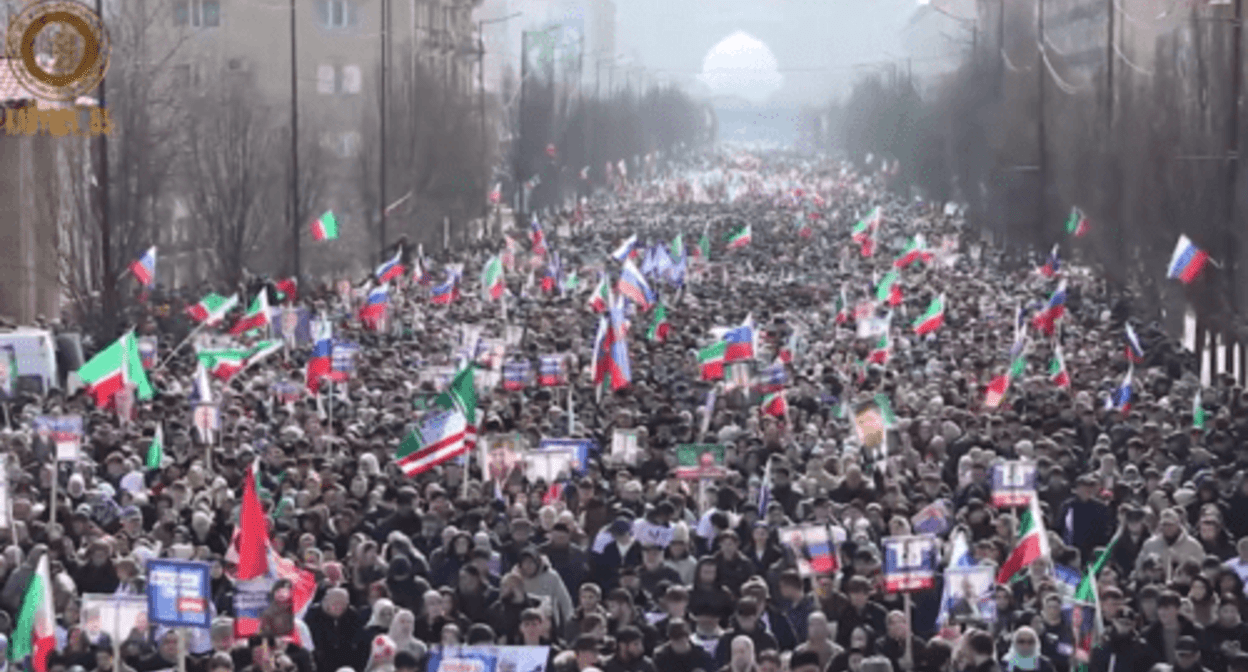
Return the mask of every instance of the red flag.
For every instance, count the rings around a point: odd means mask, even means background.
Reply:
[[[255,468],[251,468],[244,482],[244,489],[238,526],[237,545],[238,557],[236,575],[237,580],[248,580],[268,574],[268,531],[267,520],[257,494]]]

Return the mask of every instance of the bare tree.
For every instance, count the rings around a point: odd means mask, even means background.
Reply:
[[[110,338],[125,317],[120,300],[123,272],[129,262],[158,239],[157,223],[163,221],[157,208],[169,185],[169,179],[178,149],[176,134],[180,104],[169,75],[171,62],[185,42],[184,37],[155,39],[168,34],[155,23],[168,16],[166,5],[141,1],[116,5],[117,10],[106,17],[113,49],[106,85],[109,135],[107,157],[102,157],[97,139],[87,147],[76,147],[68,159],[75,167],[69,171],[83,178],[64,182],[63,204],[73,216],[64,224],[58,271],[81,324],[92,326],[102,338]],[[101,160],[108,160],[109,180],[103,182]]]
[[[216,86],[210,98],[213,104],[204,107],[206,112],[188,117],[185,135],[187,188],[194,213],[203,225],[201,232],[207,245],[217,253],[219,279],[231,286],[241,281],[248,256],[254,251],[261,236],[265,202],[272,194],[275,181],[267,164],[276,145],[275,130],[268,121],[264,110],[254,102],[257,97],[253,88],[239,83],[224,82]]]

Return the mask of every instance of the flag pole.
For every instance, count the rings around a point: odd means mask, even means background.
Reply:
[[[191,340],[198,332],[202,330],[207,323],[207,319],[195,327],[157,366],[153,368],[153,371],[159,370],[165,366],[185,344]]]
[[[50,514],[49,521],[51,526],[56,524],[57,505],[57,497],[59,469],[59,461],[56,456],[54,446],[52,464],[53,470],[50,491]]]

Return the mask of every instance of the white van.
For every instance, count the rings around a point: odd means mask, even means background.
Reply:
[[[27,327],[19,327],[15,329],[0,331],[0,351],[11,350],[16,367],[16,389],[34,391],[45,393],[52,389],[60,389],[57,360],[56,339],[50,331]]]

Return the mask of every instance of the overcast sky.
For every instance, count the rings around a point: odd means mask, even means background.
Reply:
[[[917,9],[917,0],[616,0],[617,14],[616,42],[619,52],[633,55],[643,66],[683,82],[691,81],[701,71],[705,55],[721,40],[741,29],[767,45],[776,59],[785,81],[773,99],[780,103],[825,102],[835,87],[844,85],[864,63],[906,58],[907,48],[903,36],[906,25]]]

